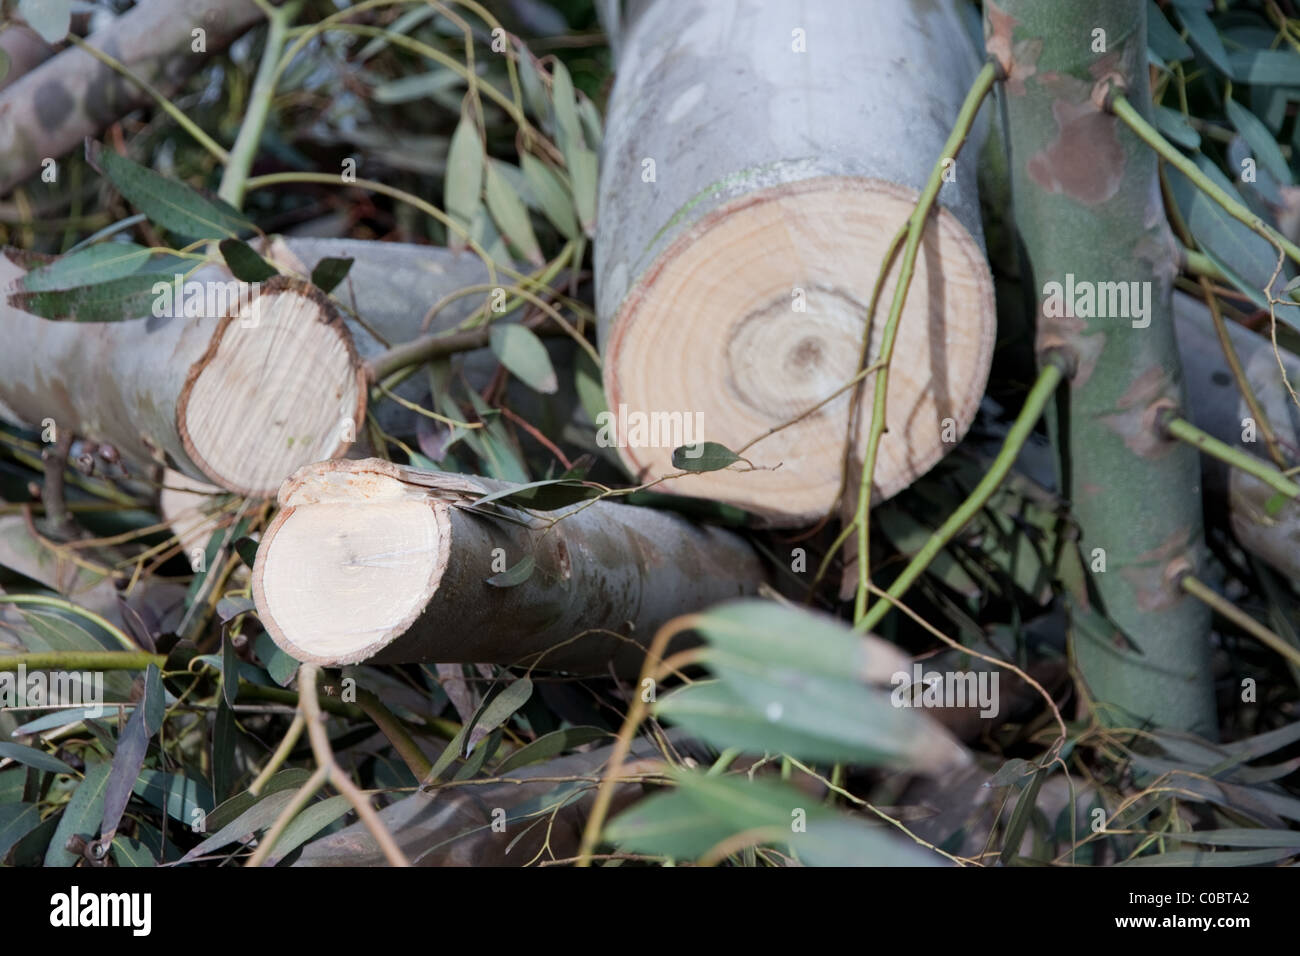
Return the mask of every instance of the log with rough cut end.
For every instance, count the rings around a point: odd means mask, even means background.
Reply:
[[[26,272],[19,253],[0,253],[0,327],[12,348],[0,350],[0,415],[35,426],[51,418],[56,427],[112,444],[136,463],[163,458],[189,477],[254,497],[271,497],[289,474],[303,465],[347,452],[360,434],[366,411],[366,360],[415,337],[430,306],[459,289],[485,281],[488,271],[476,257],[434,247],[352,240],[278,239],[260,250],[288,275],[261,283],[260,292],[234,281],[224,267],[205,266],[175,290],[175,282],[158,309],[165,314],[102,324],[47,320],[24,311],[9,301]],[[341,317],[333,302],[304,279],[326,257],[353,259],[353,266],[335,295],[348,314]],[[470,295],[450,302],[433,321],[431,331],[443,331],[465,318],[480,300]],[[387,402],[376,411],[382,426],[392,429],[411,414]],[[407,385],[405,397],[418,401],[422,395]]]
[[[597,673],[611,667],[635,675],[656,629],[670,618],[757,590],[766,577],[758,556],[741,537],[719,529],[699,527],[674,514],[602,501],[549,512],[528,512],[490,502],[493,514],[468,509],[476,499],[512,486],[482,478],[414,470],[377,459],[323,462],[306,467],[287,480],[279,493],[280,510],[259,546],[251,587],[261,620],[277,644],[296,659],[328,665],[361,662],[483,662]],[[515,584],[501,578],[527,558],[533,562],[531,574]]]
[[[623,36],[603,149],[595,256],[606,396],[617,421],[665,422],[671,412],[700,427],[686,440],[708,440],[736,449],[827,399],[856,374],[873,286],[891,238],[905,222],[950,132],[979,62],[957,6],[945,0],[870,5],[842,0],[813,4],[673,1],[644,4]],[[956,164],[927,230],[898,331],[888,390],[888,426],[875,471],[874,498],[882,501],[913,482],[951,449],[972,421],[988,378],[995,328],[992,282],[981,243],[974,163],[979,131]],[[768,470],[714,472],[664,489],[734,503],[779,526],[815,520],[832,506],[839,487],[850,405],[847,392],[816,413],[756,444],[745,457]],[[641,479],[671,473],[672,441],[651,423],[640,440],[630,426],[617,439],[624,462]],[[875,360],[895,281],[889,279],[873,319],[869,362]],[[862,458],[870,420],[869,400],[860,421],[855,452]]]

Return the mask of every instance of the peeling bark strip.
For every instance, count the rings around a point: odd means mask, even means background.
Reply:
[[[1198,568],[1204,547],[1197,454],[1164,439],[1156,430],[1156,414],[1163,405],[1183,406],[1183,384],[1169,303],[1176,256],[1160,200],[1156,156],[1110,116],[1096,94],[1101,79],[1118,76],[1141,109],[1149,103],[1146,63],[1146,0],[1102,0],[1087,4],[1042,3],[1037,0],[986,0],[987,48],[1013,77],[1006,99],[1016,220],[1036,291],[1057,288],[1073,274],[1093,282],[1142,283],[1150,292],[1147,316],[1080,315],[1071,304],[1040,299],[1039,346],[1071,348],[1078,362],[1054,437],[1063,461],[1064,492],[1081,532],[1080,546],[1096,610],[1106,614],[1128,638],[1130,649],[1118,650],[1073,619],[1073,652],[1094,699],[1109,706],[1106,719],[1152,721],[1165,727],[1214,733],[1207,610],[1180,592],[1170,572],[1179,567]],[[1087,593],[1071,594],[1077,610],[1089,607]]]
[[[736,449],[826,399],[855,375],[873,286],[890,239],[909,216],[980,65],[960,12],[951,0],[892,2],[745,3],[740,0],[659,0],[638,6],[619,45],[620,55],[603,148],[595,255],[604,383],[610,407],[641,416],[701,415],[705,439]],[[889,426],[875,471],[877,499],[892,496],[933,466],[966,430],[982,396],[991,360],[995,319],[990,274],[982,249],[974,165],[959,159],[923,244],[898,333],[888,392]],[[848,392],[813,415],[755,445],[746,457],[772,470],[716,471],[662,488],[737,504],[775,525],[798,525],[829,511],[839,489],[849,403]],[[671,473],[671,443],[620,444],[619,451],[632,473],[648,478]],[[874,358],[895,285],[887,282],[872,330]],[[870,407],[860,420],[859,458],[870,426]],[[978,155],[980,130],[962,156]]]
[[[612,665],[624,674],[637,674],[644,658],[643,647],[666,620],[729,598],[755,593],[766,577],[758,556],[740,536],[719,529],[697,526],[674,514],[601,501],[552,512],[528,513],[493,502],[471,511],[474,500],[512,486],[480,478],[414,470],[377,459],[321,462],[301,469],[280,488],[278,513],[259,547],[251,586],[261,620],[278,645],[297,659],[329,665],[362,662],[477,662],[530,665],[600,674]],[[515,585],[501,580],[503,574],[531,558],[532,573]]]
[[[415,337],[428,307],[451,291],[485,281],[487,272],[477,258],[430,247],[349,240],[277,239],[267,251],[268,258],[295,275],[308,274],[323,257],[354,258],[354,268],[334,292],[339,302],[359,313],[364,323],[341,318],[332,302],[305,280],[283,276],[261,284],[259,291],[234,281],[223,267],[204,267],[177,289],[173,275],[158,275],[168,289],[157,301],[163,315],[105,323],[81,323],[41,319],[9,304],[9,292],[26,271],[11,256],[0,252],[0,323],[6,347],[0,350],[0,415],[36,426],[51,418],[57,428],[113,444],[123,455],[142,463],[162,457],[189,476],[253,497],[270,497],[289,474],[302,465],[346,452],[361,432],[367,401],[362,362],[391,344]],[[465,296],[442,313],[432,328],[442,329],[462,319],[480,300]]]
[[[126,113],[152,101],[139,87],[80,49],[68,48],[6,87],[0,98],[0,195],[38,170],[43,159],[61,157]],[[85,40],[87,44],[111,55],[168,95],[205,62],[206,55],[219,51],[263,17],[252,0],[146,0]],[[194,52],[192,30],[204,30],[204,52]]]

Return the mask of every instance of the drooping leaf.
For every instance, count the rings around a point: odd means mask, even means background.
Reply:
[[[157,862],[151,852],[144,844],[133,839],[119,834],[113,840],[111,846],[112,855],[115,863],[120,867],[134,868],[156,866]]]
[[[1190,43],[1201,53],[1224,75],[1232,75],[1232,69],[1227,52],[1217,30],[1205,11],[1198,6],[1181,5],[1174,8],[1188,32]]]
[[[1232,76],[1236,81],[1257,86],[1300,86],[1300,57],[1292,50],[1285,47],[1281,49],[1261,49],[1233,52],[1227,55]]]
[[[234,710],[223,696],[218,701],[212,739],[212,777],[215,799],[221,799],[232,792],[235,788],[237,773],[235,766],[236,745],[238,734]]]
[[[288,788],[263,796],[228,823],[222,824],[218,830],[191,849],[180,859],[182,863],[210,854],[233,843],[241,841],[262,830],[269,829],[284,809],[296,796],[295,788]]]
[[[537,335],[524,325],[511,323],[493,323],[489,334],[491,350],[508,370],[527,385],[540,393],[551,394],[557,391],[557,377],[545,347]]]
[[[190,239],[238,238],[242,234],[253,230],[252,224],[240,213],[222,200],[206,198],[184,183],[165,177],[110,150],[91,143],[87,150],[89,162],[104,175],[132,205],[157,225]]]
[[[527,261],[537,266],[542,265],[544,261],[524,203],[497,168],[495,162],[488,162],[486,169],[485,194],[488,209],[494,221],[505,237],[510,240]]]
[[[204,818],[214,805],[213,795],[205,782],[182,773],[167,772],[153,769],[144,769],[133,787],[135,794],[153,805],[165,810],[167,814],[184,825],[191,827]]]
[[[697,473],[721,470],[740,460],[739,456],[719,443],[706,441],[677,447],[672,454],[672,464],[677,469]]]
[[[353,809],[345,796],[335,796],[311,804],[298,814],[286,828],[276,842],[268,862],[274,863],[282,859],[324,829]]]
[[[579,147],[566,154],[566,159],[572,183],[574,203],[584,231],[588,236],[594,235],[597,217],[598,156],[594,151],[585,147]]]
[[[1192,51],[1169,22],[1153,0],[1148,0],[1148,44],[1163,60],[1172,62],[1188,59],[1192,56]]]
[[[312,283],[326,293],[332,292],[345,278],[354,262],[353,258],[326,257],[321,259],[313,269],[310,278]]]
[[[557,59],[552,63],[552,101],[557,140],[568,162],[571,150],[584,147],[575,91],[571,77],[564,63]]]
[[[298,790],[310,776],[310,772],[300,766],[279,771],[267,782],[259,794],[255,795],[246,790],[229,798],[215,808],[206,818],[205,822],[208,830],[220,830],[238,818],[253,805],[273,794],[286,790]]]
[[[246,243],[237,239],[224,239],[219,244],[219,249],[228,267],[235,278],[248,283],[265,281],[278,274],[277,270],[259,255]]]
[[[471,116],[466,112],[461,118],[452,136],[449,147],[444,192],[444,204],[448,214],[459,220],[466,228],[470,225],[479,206],[483,182],[485,159],[482,142],[477,128]]]
[[[1258,163],[1280,182],[1285,185],[1290,185],[1292,180],[1289,167],[1276,141],[1265,125],[1251,112],[1232,99],[1227,99],[1224,104],[1227,117],[1249,145]]]
[[[545,216],[566,239],[576,239],[580,232],[570,191],[548,166],[530,154],[524,153],[521,158],[522,170],[527,183]]]

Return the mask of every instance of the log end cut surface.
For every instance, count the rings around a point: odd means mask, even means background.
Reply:
[[[409,628],[436,590],[446,557],[447,535],[445,515],[427,493],[400,480],[397,467],[373,460],[324,462],[295,474],[280,492],[281,510],[259,547],[253,577],[253,592],[263,623],[279,645],[297,659],[322,664],[354,663],[368,658]]]
[[[682,438],[668,435],[671,419],[699,425],[688,441],[713,441],[737,450],[775,426],[788,422],[840,389],[857,371],[868,305],[886,248],[915,206],[914,190],[867,178],[825,177],[768,188],[719,207],[673,243],[631,291],[615,319],[604,363],[604,388],[616,417],[622,404],[631,424],[619,438],[619,451],[633,473],[645,480],[673,472],[670,453]],[[982,249],[955,217],[940,208],[926,230],[898,332],[888,388],[887,432],[881,443],[873,490],[877,502],[896,494],[932,467],[967,430],[983,394],[992,357],[996,323],[991,279]],[[739,505],[780,526],[813,521],[831,508],[838,492],[848,423],[848,391],[815,413],[753,446],[744,456],[764,470],[713,472],[666,484],[665,489]],[[897,259],[875,312],[869,361],[876,359],[899,268]],[[857,451],[861,459],[869,426],[873,376],[866,377]]]
[[[206,354],[193,366],[177,407],[178,427],[187,453],[210,479],[223,487],[256,497],[271,497],[287,476],[303,465],[341,454],[355,439],[364,414],[364,375],[347,330],[326,298],[307,284],[278,277],[262,285],[259,294],[238,305],[221,324]]]

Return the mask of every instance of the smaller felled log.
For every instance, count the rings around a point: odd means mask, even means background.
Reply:
[[[331,665],[360,662],[478,662],[532,665],[585,673],[637,673],[656,629],[671,618],[732,597],[755,593],[766,576],[757,554],[740,536],[719,529],[700,527],[675,514],[606,502],[584,502],[554,511],[529,513],[496,500],[476,506],[476,500],[515,486],[470,476],[418,471],[377,459],[323,462],[302,468],[281,487],[278,513],[259,546],[251,587],[261,620],[278,645],[299,660]]]

